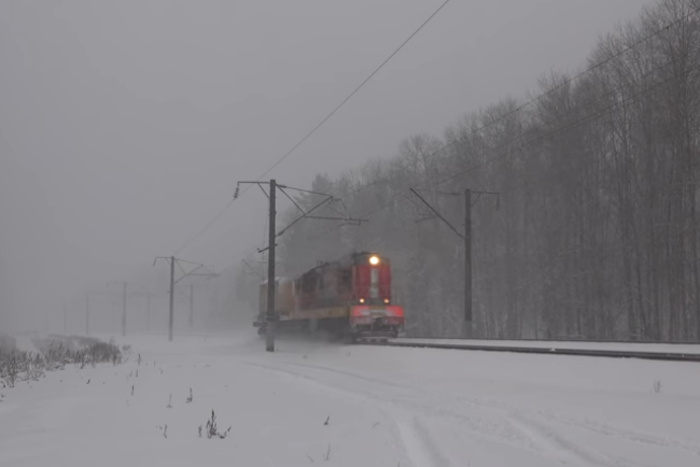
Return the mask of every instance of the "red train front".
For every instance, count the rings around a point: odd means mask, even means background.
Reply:
[[[349,312],[349,326],[353,337],[396,337],[404,325],[404,313],[402,307],[392,304],[391,288],[391,267],[389,259],[375,254],[361,253],[354,256],[354,275],[353,302]]]
[[[392,303],[392,277],[390,259],[375,253],[363,252],[350,254],[338,260],[321,264],[292,280],[280,279],[277,284],[276,311],[281,327],[301,326],[313,329],[320,329],[347,336],[353,341],[359,338],[396,337],[404,326],[404,313],[402,307]],[[266,306],[264,298],[266,294],[266,285],[262,284],[260,318],[264,317]],[[264,325],[261,319],[260,326]]]

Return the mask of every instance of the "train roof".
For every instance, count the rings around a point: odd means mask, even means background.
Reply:
[[[329,265],[334,264],[348,265],[353,263],[357,257],[372,255],[376,255],[383,258],[386,261],[390,260],[385,256],[379,253],[371,251],[356,251],[354,252],[345,254],[333,260],[323,262],[319,262],[316,266],[305,271],[300,276],[315,272],[317,270]]]

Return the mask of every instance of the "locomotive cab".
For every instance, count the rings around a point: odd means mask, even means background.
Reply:
[[[401,307],[392,304],[391,289],[391,265],[389,259],[380,255],[372,253],[363,253],[355,255],[354,271],[355,275],[354,303],[350,310],[350,329],[353,340],[358,338],[369,337],[397,337],[402,331],[404,323],[404,313]]]
[[[360,253],[355,256],[354,267],[354,283],[353,298],[356,304],[365,305],[389,305],[391,302],[391,267],[389,259],[376,254],[366,253]]]

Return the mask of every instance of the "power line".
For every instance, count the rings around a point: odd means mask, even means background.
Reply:
[[[285,153],[271,166],[260,175],[256,181],[259,181],[273,170],[286,159],[318,130],[327,121],[336,113],[363,87],[402,49],[445,7],[450,0],[446,0],[405,40],[377,67],[346,97],[328,114],[293,146]],[[241,195],[251,187],[249,186],[242,191]]]
[[[684,21],[694,15],[700,13],[700,8],[696,8],[680,18],[669,23],[650,34],[630,44],[602,60],[595,63],[571,77],[565,79],[557,85],[483,125],[471,132],[472,136],[483,131],[558,91],[578,79],[602,67]],[[286,158],[342,106],[363,85],[414,36],[446,5],[447,0],[378,68],[347,98],[304,138],[298,143],[259,178],[262,178]],[[622,102],[617,102],[595,114],[584,118],[567,126],[550,132],[537,140],[540,140],[574,128],[578,126],[601,118],[616,108]],[[433,187],[464,175],[501,157],[509,155],[506,153],[459,172],[437,182]],[[352,195],[369,187],[380,184],[384,180],[389,180],[392,176],[410,170],[404,166],[391,172],[381,180],[362,185],[346,194]],[[460,143],[465,137],[460,137],[427,154],[425,158],[431,158],[451,147]],[[397,198],[406,197],[405,193],[399,193],[377,208],[361,217],[368,217],[389,207]],[[509,145],[524,137],[522,135],[507,142],[503,146]],[[666,80],[651,87],[653,89],[671,80]],[[641,92],[624,101],[628,101],[645,93]],[[670,63],[656,69],[666,68]],[[424,182],[414,186],[420,186],[426,184]]]
[[[688,68],[681,76],[673,76],[650,86],[641,91],[601,109],[591,115],[589,115],[544,134],[529,141],[526,141],[526,135],[521,135],[506,142],[497,149],[509,146],[521,139],[527,145],[533,145],[552,137],[600,119],[611,113],[617,108],[630,102],[644,95],[654,91],[663,85],[687,75],[696,70],[700,69],[700,65]],[[436,188],[441,185],[494,162],[499,159],[509,156],[511,154],[505,151],[491,158],[480,163],[474,164],[464,170],[451,174],[445,178],[441,179],[434,183],[428,184],[428,188]],[[379,206],[372,210],[363,214],[363,217],[369,217],[388,208],[398,199],[406,195],[402,192],[393,196]],[[413,187],[419,187],[425,185],[429,182],[422,182]]]
[[[562,126],[524,143],[531,146],[544,141],[559,134],[596,121],[614,112],[616,108],[627,104],[642,96],[652,93],[664,85],[688,75],[694,71],[700,70],[700,65],[688,68],[682,75],[669,77],[623,99],[615,102],[575,121]],[[497,160],[509,156],[510,152],[504,151],[485,161],[472,165],[466,169],[450,175],[433,183],[423,182],[416,184],[413,188],[422,186],[426,189],[436,188],[447,182],[492,163]],[[383,203],[364,213],[362,217],[369,218],[384,210],[389,208],[398,200],[404,198],[411,201],[405,192],[401,191],[390,197]],[[526,136],[522,135],[506,142],[495,150],[498,151],[520,140],[525,140]],[[403,230],[404,226],[399,224],[393,228],[383,231],[385,234]],[[328,236],[325,232],[319,235],[312,236],[310,240],[315,240]],[[665,68],[667,64],[654,69],[657,70]]]
[[[627,46],[608,57],[592,65],[571,77],[564,79],[561,83],[545,92],[529,100],[507,113],[479,128],[476,132],[482,131],[500,121],[501,121],[561,89],[578,79],[607,64],[630,51],[635,49],[641,45],[689,18],[694,15],[700,13],[700,8],[691,11],[682,17],[660,28],[654,32]]]
[[[650,34],[634,42],[608,57],[593,64],[584,70],[571,77],[565,79],[556,86],[542,93],[500,116],[477,128],[471,132],[472,135],[483,131],[528,107],[570,84],[576,80],[600,68],[641,45],[684,21],[692,16],[700,13],[700,7],[689,12],[680,18],[669,23]],[[424,158],[431,158],[456,145],[462,141],[463,136],[443,145],[439,148],[427,154]],[[408,170],[408,168],[402,167],[389,174],[388,177]],[[671,60],[667,64],[657,69],[664,68],[672,64]],[[367,187],[362,187],[359,189],[364,189]]]
[[[445,0],[435,11],[376,68],[344,99],[314,127],[290,149],[271,166],[258,177],[255,181],[260,181],[286,159],[318,130],[327,121],[336,113],[356,94],[402,49],[448,4],[450,0]],[[222,210],[218,212],[215,216],[205,227],[192,237],[179,249],[174,253],[177,255],[199,238],[216,222],[231,205],[236,200],[232,199]],[[249,185],[243,189],[240,195],[242,196],[252,185]]]
[[[673,76],[657,83],[620,101],[615,102],[593,114],[559,128],[550,133],[536,139],[529,144],[543,141],[547,138],[573,129],[586,124],[597,120],[611,113],[618,107],[628,103],[670,82],[687,75],[700,68],[700,66],[689,67],[681,76]],[[492,158],[475,165],[465,170],[453,174],[439,181],[434,185],[436,187],[442,184],[460,177],[471,171],[489,164],[500,158],[507,157],[510,153],[504,152]],[[522,135],[503,144],[504,147],[514,143],[517,139],[525,140],[526,136]]]
[[[571,77],[564,79],[561,83],[529,100],[472,131],[471,135],[482,132],[498,123],[549,96],[580,78],[602,67],[659,35],[684,21],[692,16],[700,13],[700,8],[696,8],[680,18],[669,23],[650,34],[643,37],[606,58],[595,63]],[[463,137],[454,140],[427,154],[424,158],[431,158],[462,142]],[[479,167],[471,167],[466,170],[453,175],[437,184],[439,185],[473,170]],[[382,180],[363,185],[348,193],[350,195],[366,189],[371,186],[379,184]],[[393,171],[383,179],[389,180],[391,176],[410,170],[404,166]],[[421,28],[446,5],[446,1],[426,21]],[[672,60],[653,71],[654,72],[671,65]],[[402,46],[421,29],[419,28]],[[387,208],[383,207],[378,210],[371,211],[374,213]],[[523,137],[519,137],[507,143],[509,144]],[[276,165],[286,158],[288,154],[285,155]],[[265,176],[273,167],[263,174],[261,178]],[[389,205],[396,200],[392,199]],[[399,50],[397,49],[392,56]]]
[[[173,254],[176,255],[181,252],[195,241],[209,229],[225,212],[234,202],[236,200],[232,199],[205,225],[205,227],[192,237],[180,248]]]
[[[501,121],[561,89],[581,77],[609,63],[644,43],[677,25],[694,15],[700,14],[700,7],[687,13],[680,18],[669,23],[650,34],[634,42],[608,57],[592,65],[574,76],[564,80],[556,86],[522,104],[514,109],[470,132],[471,137],[481,132]],[[613,111],[617,106],[630,101],[678,77],[673,77],[656,84],[619,102],[614,103],[600,111],[598,117],[594,114],[592,121],[596,120]],[[455,173],[439,181],[432,187],[436,187],[488,164],[501,157],[509,155],[504,153],[480,164],[471,166],[465,170]],[[590,119],[590,115],[565,127],[559,128],[537,139],[539,140],[569,130],[587,122],[585,120]],[[445,150],[460,143],[465,137],[460,137],[446,144],[424,157],[429,158],[433,157]],[[391,205],[402,194],[394,197],[378,208],[362,216],[368,217],[377,212],[381,211]],[[673,64],[673,59],[663,65],[656,67],[643,77],[650,75]],[[521,135],[503,144],[502,148],[526,137]],[[696,67],[692,67],[685,72],[684,76],[693,71]],[[406,171],[406,167],[396,171],[396,173]],[[422,183],[415,186],[424,185]]]

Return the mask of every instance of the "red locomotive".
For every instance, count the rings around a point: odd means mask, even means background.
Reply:
[[[392,303],[391,290],[391,266],[388,258],[372,253],[362,252],[348,255],[336,261],[324,263],[293,279],[278,278],[276,284],[275,307],[279,328],[292,327],[300,327],[311,330],[317,329],[348,337],[354,342],[359,338],[388,337],[396,337],[403,328],[404,322],[404,313],[402,307]],[[265,331],[267,304],[267,283],[262,283],[260,290],[260,305],[258,319],[255,324],[262,335]]]

